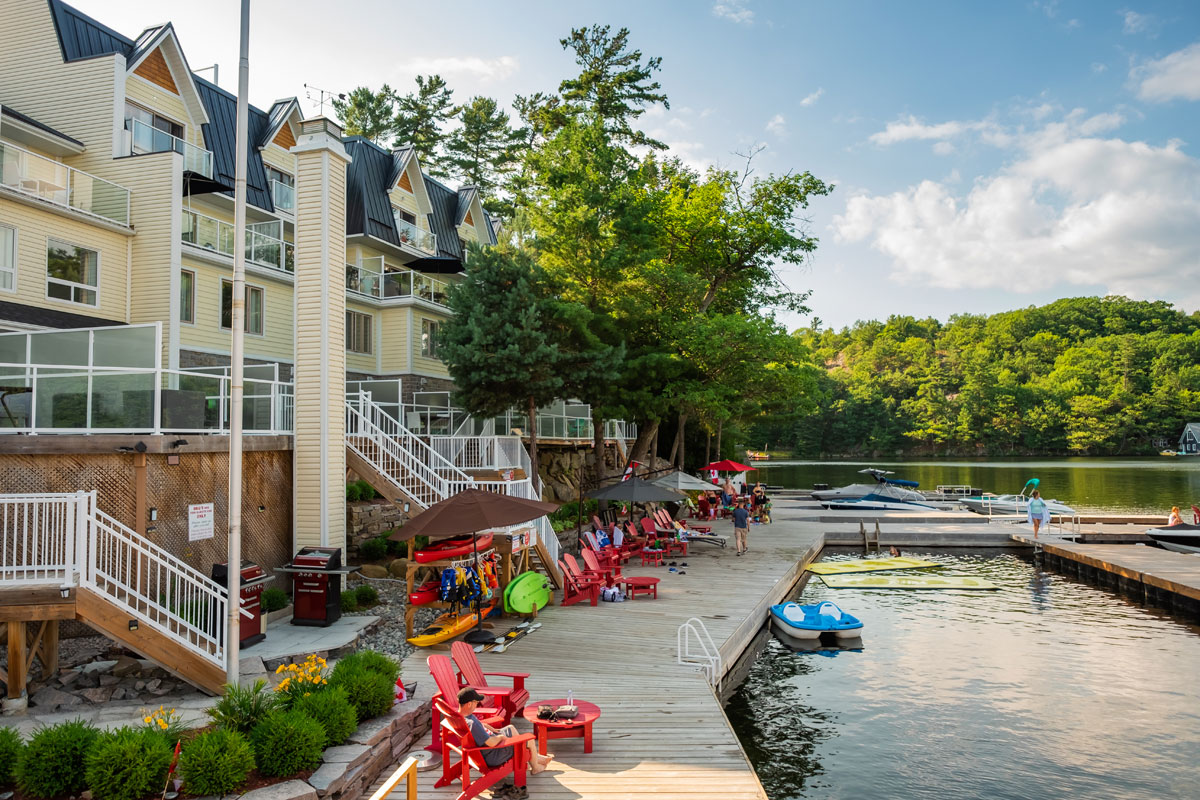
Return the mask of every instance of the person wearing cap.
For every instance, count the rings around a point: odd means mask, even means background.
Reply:
[[[471,686],[461,689],[457,696],[460,712],[470,725],[475,745],[481,747],[494,747],[501,744],[507,739],[518,735],[515,727],[510,725],[500,729],[493,728],[474,716],[474,712],[485,697]],[[528,757],[531,774],[537,774],[544,770],[553,758],[552,754],[540,755],[537,751],[536,740],[530,739],[525,743],[529,751]],[[485,764],[492,768],[499,767],[512,758],[514,754],[512,746],[482,751]]]

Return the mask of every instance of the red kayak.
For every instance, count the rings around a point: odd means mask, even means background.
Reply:
[[[471,536],[450,538],[428,546],[421,550],[416,551],[414,555],[416,562],[423,563],[456,558],[471,554],[475,548],[481,553],[492,545],[493,535],[489,533],[479,536],[476,544],[473,544]]]
[[[417,587],[409,595],[409,604],[416,606],[423,605],[437,600],[440,592],[440,580],[432,579]]]

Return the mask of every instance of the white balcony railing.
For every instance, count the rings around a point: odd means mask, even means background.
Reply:
[[[152,368],[77,367],[10,363],[0,363],[0,434],[109,433],[161,433],[224,434],[229,432],[230,404],[230,380],[229,376]],[[244,388],[243,426],[246,433],[265,435],[290,433],[293,428],[294,398],[292,384],[278,381],[245,379]]]
[[[201,248],[218,252],[232,257],[234,253],[234,225],[193,211],[183,209],[182,214],[182,241]],[[246,233],[246,258],[253,263],[290,273],[294,272],[294,244],[253,230],[248,229]]]
[[[293,212],[295,208],[295,191],[294,187],[275,180],[271,181],[272,200],[276,210],[289,212]]]
[[[428,231],[421,229],[412,223],[394,214],[394,219],[401,244],[412,247],[429,254],[437,255],[436,235]]]
[[[125,226],[130,226],[130,191],[121,186],[6,142],[0,142],[0,184],[7,188],[53,204],[104,219]]]
[[[184,161],[184,170],[197,173],[209,178],[214,178],[212,152],[191,144],[180,138],[135,119],[127,119],[126,124],[129,140],[129,155],[136,155],[172,151],[180,153]]]
[[[413,270],[381,271],[378,267],[382,263],[380,258],[366,260],[372,262],[356,265],[346,264],[346,287],[348,292],[378,300],[388,300],[404,298],[419,298],[436,305],[447,308],[446,300],[449,287],[448,283]]]

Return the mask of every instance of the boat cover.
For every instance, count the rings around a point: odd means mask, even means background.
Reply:
[[[892,557],[887,558],[826,562],[819,562],[808,565],[806,569],[810,572],[821,575],[842,574],[942,566],[936,563],[907,557]]]
[[[874,575],[820,575],[822,581],[826,586],[834,588],[895,589],[926,590],[950,589],[961,590],[994,590],[1000,587],[984,579],[967,576],[903,575]]]

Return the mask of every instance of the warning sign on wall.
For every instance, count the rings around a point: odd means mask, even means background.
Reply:
[[[191,542],[214,538],[214,503],[209,503],[197,504],[188,506],[188,537]]]

